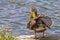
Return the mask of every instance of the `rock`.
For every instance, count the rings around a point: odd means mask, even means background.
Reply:
[[[35,35],[22,35],[17,37],[16,36],[15,40],[36,40],[33,38],[31,38]]]
[[[31,37],[34,37],[34,35],[21,35],[19,36],[18,36],[14,39],[17,40],[60,40],[60,36],[55,35],[45,36],[46,37],[42,38],[35,39]]]

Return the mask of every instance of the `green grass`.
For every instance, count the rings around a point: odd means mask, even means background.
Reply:
[[[0,33],[0,40],[14,40],[14,37],[11,35],[7,35],[7,32],[3,31],[1,32]]]

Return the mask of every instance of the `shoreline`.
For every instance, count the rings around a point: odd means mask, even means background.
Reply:
[[[31,38],[35,35],[23,35],[15,37],[15,40],[35,40],[37,39]],[[60,34],[59,36],[57,35],[48,35],[50,36],[45,36],[45,38],[38,38],[37,40],[60,40]]]

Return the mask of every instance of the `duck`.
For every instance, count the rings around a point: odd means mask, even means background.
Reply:
[[[33,30],[34,32],[34,38],[38,38],[36,33],[42,33],[42,37],[44,37],[44,34],[47,29],[52,29],[50,27],[52,23],[51,18],[47,16],[46,15],[41,13],[42,14],[37,14],[37,10],[36,7],[32,6],[31,5],[31,10],[28,20],[27,27],[29,30]]]

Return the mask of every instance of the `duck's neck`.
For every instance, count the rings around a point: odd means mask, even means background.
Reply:
[[[37,16],[35,12],[31,12],[31,16],[32,18],[36,18]]]

